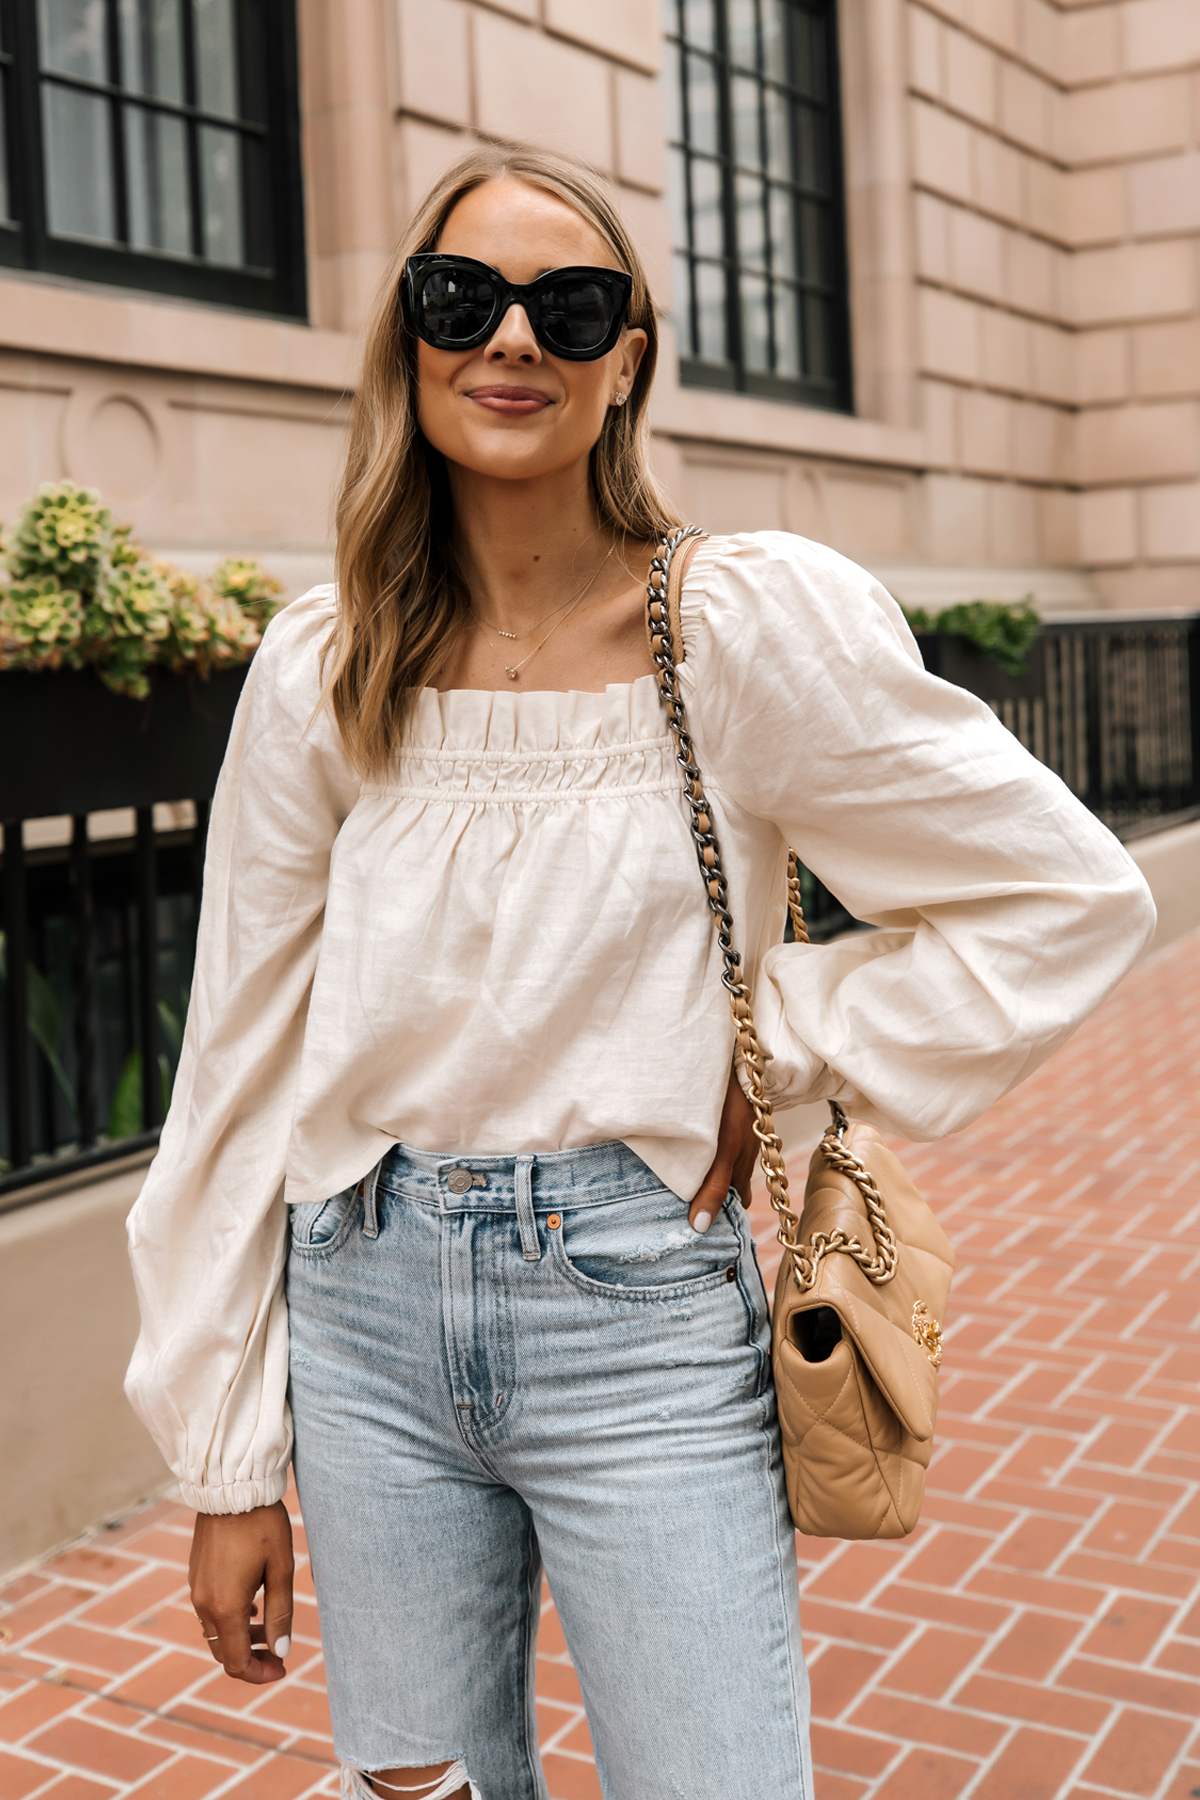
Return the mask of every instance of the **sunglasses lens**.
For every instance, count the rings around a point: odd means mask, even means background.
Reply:
[[[586,278],[569,278],[543,290],[538,309],[538,327],[548,346],[571,354],[594,350],[603,343],[611,331],[615,314],[614,296],[606,286]]]
[[[467,344],[483,335],[491,324],[496,302],[495,288],[487,276],[476,270],[452,267],[433,271],[426,276],[420,292],[421,321],[431,337],[449,347],[459,344]]]

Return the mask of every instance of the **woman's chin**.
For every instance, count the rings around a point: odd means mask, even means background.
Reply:
[[[545,443],[523,442],[504,433],[504,441],[460,445],[456,455],[443,451],[449,463],[465,473],[481,478],[500,481],[534,481],[562,474],[567,470],[588,465],[589,449],[579,450],[578,446],[556,446]]]

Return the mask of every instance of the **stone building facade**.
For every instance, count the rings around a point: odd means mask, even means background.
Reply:
[[[777,526],[823,539],[876,570],[903,599],[923,603],[1034,592],[1043,608],[1195,608],[1200,602],[1200,4],[1192,0],[839,0],[836,8],[849,404],[828,405],[681,376],[678,283],[673,281],[669,140],[677,70],[665,53],[672,19],[718,13],[729,31],[752,0],[689,0],[681,13],[657,0],[297,0],[298,179],[303,193],[305,311],[292,317],[40,267],[0,266],[0,519],[43,480],[65,476],[98,486],[150,546],[198,568],[231,551],[257,551],[295,592],[330,568],[330,510],[362,321],[401,223],[426,184],[474,138],[545,143],[577,152],[609,175],[648,263],[667,329],[653,418],[659,469],[684,511],[715,530]],[[768,13],[821,11],[818,0],[758,0],[759,31]],[[94,0],[50,0],[82,15]]]

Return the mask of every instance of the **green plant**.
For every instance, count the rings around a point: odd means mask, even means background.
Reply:
[[[233,601],[263,629],[279,607],[278,596],[283,592],[282,584],[264,571],[255,558],[227,558],[214,569],[211,584],[215,593]]]
[[[58,1000],[50,983],[32,961],[26,960],[26,977],[28,1008],[28,1028],[48,1064],[72,1114],[77,1117],[76,1094],[60,1056],[63,1033],[63,1022]],[[5,933],[0,932],[0,987],[7,981],[7,954]]]
[[[164,659],[175,672],[181,672],[191,663],[200,664],[203,660],[203,653],[211,635],[211,621],[208,609],[206,592],[197,576],[176,569],[160,559],[154,566],[167,585],[170,595],[169,628],[164,647]]]
[[[105,1137],[108,1142],[140,1135],[144,1128],[140,1048],[135,1048],[128,1055],[122,1068],[106,1123]],[[167,1057],[160,1052],[158,1060],[162,1090],[162,1116],[165,1117],[170,1102],[171,1076]]]
[[[46,485],[25,506],[15,527],[3,536],[3,563],[9,580],[0,582],[0,668],[47,670],[92,666],[110,690],[137,698],[147,697],[154,667],[209,676],[214,669],[248,661],[261,640],[261,632],[277,608],[281,585],[252,558],[226,558],[207,584],[165,562],[152,560],[133,540],[131,527],[116,523],[96,492],[64,482]]]
[[[73,1118],[78,1121],[77,1094],[62,1060],[64,1025],[61,1009],[52,985],[31,960],[26,961],[28,1028],[46,1061]],[[144,1130],[140,1048],[133,1048],[125,1058],[112,1099],[103,1138],[110,1142],[140,1134]],[[157,1005],[160,1029],[167,1051],[157,1054],[161,1085],[161,1116],[165,1118],[170,1103],[173,1081],[181,1050],[189,999],[189,991],[183,990],[176,1006],[160,996]],[[0,930],[0,1001],[7,979],[6,935]],[[0,1173],[10,1166],[0,1158]]]
[[[3,631],[9,667],[54,668],[72,658],[83,633],[84,609],[80,594],[74,590],[61,588],[56,576],[44,575],[10,584],[3,592]]]
[[[65,482],[44,484],[37,497],[26,504],[17,525],[4,544],[8,568],[18,578],[54,577],[84,591],[90,599],[111,558],[115,525],[110,511],[102,504],[96,492]]]
[[[135,1047],[125,1059],[110,1108],[105,1134],[109,1141],[141,1134],[144,1129],[141,1049]],[[162,1095],[161,1112],[164,1119],[169,1107],[173,1084],[172,1061],[177,1064],[181,1048],[189,994],[183,993],[179,1011],[162,998],[157,1002],[160,1026],[171,1056],[160,1052],[158,1058]]]
[[[159,648],[170,635],[171,594],[166,582],[147,561],[116,565],[99,588],[84,620],[85,656],[90,649],[109,688],[142,699],[149,693],[148,669],[159,659]]]
[[[904,609],[906,618],[913,632],[953,635],[965,638],[1015,679],[1025,675],[1028,652],[1041,627],[1041,619],[1029,594],[1023,601],[1014,603],[984,600],[959,603],[934,614],[922,608]]]
[[[261,640],[262,621],[234,598],[204,585],[195,575],[174,569],[163,561],[154,566],[167,583],[171,598],[168,639],[162,660],[177,673],[193,664],[206,678],[214,669],[246,661]],[[254,564],[262,581],[277,585]],[[272,603],[267,619],[277,610]]]

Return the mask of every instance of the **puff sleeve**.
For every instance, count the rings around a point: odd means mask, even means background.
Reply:
[[[1119,842],[975,697],[926,673],[899,607],[867,572],[827,549],[780,532],[720,540],[684,583],[682,683],[702,770],[718,798],[769,822],[855,917],[881,928],[824,946],[774,944],[751,969],[758,1034],[770,1056],[768,1090],[779,1105],[838,1097],[860,1117],[913,1139],[930,1139],[960,1129],[1037,1067],[1105,996],[1135,960],[1152,933],[1156,916],[1145,881]]]
[[[205,1513],[240,1512],[278,1500],[284,1494],[292,1433],[286,1400],[288,1340],[283,1283],[286,1219],[282,1185],[310,990],[318,954],[331,850],[358,791],[329,711],[318,711],[320,650],[333,619],[332,589],[321,589],[297,601],[270,624],[240,699],[211,814],[197,955],[183,1050],[161,1145],[129,1220],[129,1245],[143,1324],[126,1381],[126,1393],[180,1481],[184,1502]]]

